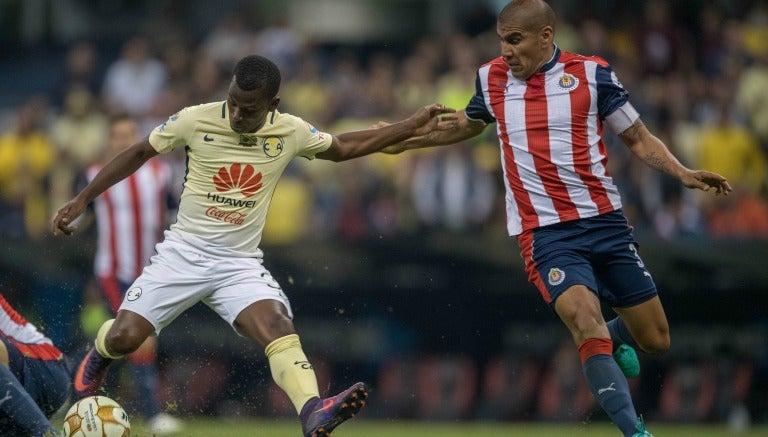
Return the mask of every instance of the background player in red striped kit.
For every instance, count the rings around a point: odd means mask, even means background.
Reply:
[[[607,152],[602,137],[604,124],[617,133],[630,150],[649,166],[677,178],[684,186],[727,195],[731,188],[723,176],[706,171],[688,169],[674,157],[662,141],[650,133],[629,101],[627,93],[606,61],[597,56],[587,57],[561,51],[554,43],[556,14],[543,0],[516,0],[505,5],[496,22],[502,55],[478,68],[476,91],[465,110],[457,112],[458,123],[451,129],[432,132],[384,150],[393,153],[409,149],[456,143],[482,133],[488,123],[496,122],[504,176],[508,233],[517,237],[529,278],[570,331],[579,351],[586,379],[596,399],[625,436],[650,436],[635,410],[624,373],[630,375],[640,369],[621,368],[612,357],[614,347],[625,343],[651,353],[665,353],[671,344],[668,323],[652,277],[641,260],[630,228],[623,214],[620,194],[606,168]],[[601,298],[614,308],[619,317],[606,323],[601,312]]]
[[[98,237],[94,265],[95,275],[112,317],[116,316],[125,293],[155,252],[154,246],[162,239],[162,232],[168,222],[168,211],[176,206],[168,190],[171,179],[171,170],[163,160],[153,159],[126,178],[108,189],[93,202]],[[127,357],[134,379],[140,414],[146,418],[151,432],[158,435],[176,432],[181,429],[181,422],[163,411],[158,398],[159,383],[157,361],[157,338],[150,335],[138,350]],[[127,114],[116,114],[110,118],[108,130],[108,142],[104,163],[140,140],[137,123]],[[103,162],[90,166],[86,171],[86,180],[90,183],[103,166]]]
[[[69,374],[63,355],[56,346],[12,307],[0,293],[0,436],[58,436],[58,431],[48,420],[65,402],[70,392]]]

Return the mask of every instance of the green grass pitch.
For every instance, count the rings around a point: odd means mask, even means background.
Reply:
[[[512,437],[516,436],[537,437],[559,437],[568,436],[601,437],[616,437],[620,435],[616,427],[606,423],[571,424],[517,423],[451,422],[438,422],[378,421],[361,418],[347,422],[333,432],[333,437],[496,437]],[[186,427],[179,436],[192,437],[301,437],[301,432],[298,421],[284,420],[251,419],[233,420],[209,418],[183,418]],[[768,436],[768,426],[753,427],[746,431],[736,434],[730,433],[724,425],[717,424],[707,425],[671,425],[649,423],[649,430],[657,437],[671,436],[676,437],[725,437],[730,436],[747,437]],[[143,423],[133,423],[131,437],[152,437]]]

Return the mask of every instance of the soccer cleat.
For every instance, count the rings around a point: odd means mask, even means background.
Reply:
[[[152,417],[148,422],[148,425],[151,433],[155,436],[165,435],[178,433],[182,431],[183,427],[182,421],[166,413],[162,412]]]
[[[613,358],[626,378],[634,378],[638,376],[640,372],[640,365],[638,357],[634,348],[626,344],[621,344],[613,353]]]
[[[302,423],[302,430],[305,437],[327,437],[338,426],[345,421],[355,416],[360,409],[365,405],[365,400],[368,396],[366,384],[359,382],[334,397],[324,398],[311,398],[304,406],[300,414],[300,419]]]
[[[653,437],[653,436],[650,432],[646,430],[644,422],[642,418],[643,417],[638,417],[635,426],[637,432],[633,434],[633,437]]]
[[[114,360],[103,357],[92,347],[80,363],[73,379],[73,391],[76,398],[79,399],[94,395],[101,386],[106,376],[108,367]]]

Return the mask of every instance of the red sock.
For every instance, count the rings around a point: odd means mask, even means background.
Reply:
[[[613,345],[611,338],[589,338],[579,345],[578,350],[580,355],[582,366],[587,359],[593,356],[601,354],[612,355]]]

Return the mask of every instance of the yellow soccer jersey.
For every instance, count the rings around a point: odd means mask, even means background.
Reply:
[[[160,153],[166,153],[179,146],[186,147],[187,161],[186,175],[176,223],[171,226],[171,230],[190,234],[201,239],[213,248],[246,256],[262,256],[259,246],[271,198],[281,175],[293,157],[300,156],[312,159],[314,155],[330,148],[332,135],[321,132],[300,118],[276,111],[268,114],[265,125],[257,132],[250,134],[235,133],[230,127],[227,102],[216,102],[184,108],[151,132],[149,142]]]

